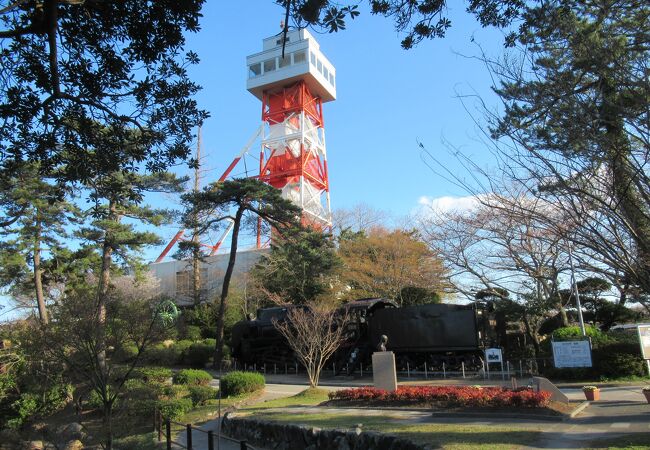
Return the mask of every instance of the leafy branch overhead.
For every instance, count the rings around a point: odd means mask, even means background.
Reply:
[[[407,34],[400,43],[404,49],[410,49],[425,39],[444,37],[447,29],[451,27],[451,22],[446,13],[447,5],[446,0],[368,0],[371,14],[383,16],[392,20],[396,31]],[[354,19],[360,15],[359,1],[354,4],[348,4],[327,0],[276,0],[277,4],[282,5],[293,18],[296,26],[313,26],[335,32],[346,29],[346,19]],[[506,27],[519,17],[525,4],[523,0],[468,0],[466,9],[475,16],[482,26]]]
[[[134,162],[153,172],[164,171],[169,165],[188,158],[192,128],[208,117],[192,97],[198,92],[199,86],[188,79],[187,67],[199,62],[194,52],[184,52],[185,32],[198,32],[202,0],[177,1],[165,0],[151,2],[140,0],[117,2],[62,0],[16,1],[0,8],[0,88],[3,93],[0,103],[0,148],[3,165],[25,160],[39,161],[42,174],[54,173],[60,181],[85,181],[92,176],[88,170],[110,168],[110,160],[96,158],[92,163],[87,160],[86,147],[98,147],[96,140],[103,138],[97,128],[111,129],[116,144],[125,138],[115,135],[115,130],[138,129],[139,149],[146,149],[147,153],[134,153]]]

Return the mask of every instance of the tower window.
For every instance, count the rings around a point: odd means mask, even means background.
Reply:
[[[302,63],[306,61],[306,52],[304,51],[299,51],[294,53],[294,64],[297,64]]]
[[[264,71],[265,73],[270,72],[276,70],[276,64],[275,57],[274,59],[268,60],[263,62]]]
[[[249,78],[252,78],[260,75],[261,73],[261,63],[257,63],[250,66],[249,67]]]
[[[279,68],[282,68],[290,65],[291,63],[291,55],[287,54],[286,53],[284,58],[280,57],[279,60]]]
[[[278,46],[282,45],[283,41],[283,39],[281,38],[277,40],[276,41],[276,46]],[[288,42],[290,41],[290,37],[288,35],[285,40],[284,38],[284,42]]]

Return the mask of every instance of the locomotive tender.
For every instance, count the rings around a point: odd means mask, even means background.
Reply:
[[[360,364],[367,366],[382,335],[388,336],[387,350],[395,352],[398,369],[406,369],[407,365],[413,369],[426,364],[432,370],[442,370],[443,366],[448,370],[459,370],[463,362],[467,370],[482,367],[482,353],[491,335],[488,314],[488,304],[479,302],[467,305],[447,304],[430,304],[400,307],[392,301],[379,298],[355,300],[342,306],[340,312],[347,312],[350,320],[346,323],[345,340],[332,359],[336,367],[350,371]],[[233,357],[241,364],[275,364],[294,363],[296,359],[286,341],[274,327],[273,322],[288,320],[288,311],[299,306],[288,306],[259,309],[255,318],[238,322],[233,326],[231,344]]]

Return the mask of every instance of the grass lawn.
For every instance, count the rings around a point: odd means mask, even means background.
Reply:
[[[615,438],[611,438],[594,441],[588,444],[587,448],[606,448],[612,450],[646,450],[650,449],[650,433],[631,433],[626,435]]]
[[[411,423],[388,411],[380,416],[338,413],[325,413],[321,414],[309,413],[283,412],[280,408],[300,406],[314,406],[328,400],[327,391],[319,389],[309,389],[296,395],[247,406],[239,411],[257,419],[304,425],[311,427],[346,429],[352,429],[356,424],[363,423],[363,430],[399,435],[421,444],[428,444],[447,449],[512,449],[527,445],[537,440],[540,435],[540,429],[528,427],[488,426],[456,424],[422,423]]]
[[[297,424],[312,427],[340,429],[352,429],[356,424],[363,423],[363,430],[392,434],[407,438],[417,443],[448,449],[512,449],[531,444],[539,438],[541,431],[537,428],[516,427],[493,425],[488,426],[476,425],[429,423],[408,423],[387,413],[381,416],[371,416],[356,414],[333,413],[315,414],[286,413],[276,410],[265,411],[261,408],[248,410],[256,419]]]
[[[293,396],[280,398],[250,405],[241,409],[246,410],[261,410],[271,408],[278,408],[296,406],[308,406],[317,405],[329,399],[327,390],[316,388],[309,388]]]

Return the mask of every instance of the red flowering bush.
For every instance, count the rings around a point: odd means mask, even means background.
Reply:
[[[353,388],[328,393],[331,400],[341,400],[345,401],[358,400],[384,402],[405,402],[412,403],[437,402],[444,402],[452,406],[487,407],[527,407],[531,408],[547,406],[550,398],[550,393],[544,391],[538,392],[529,389],[516,391],[499,387],[447,386],[403,386],[392,392],[370,387]]]

